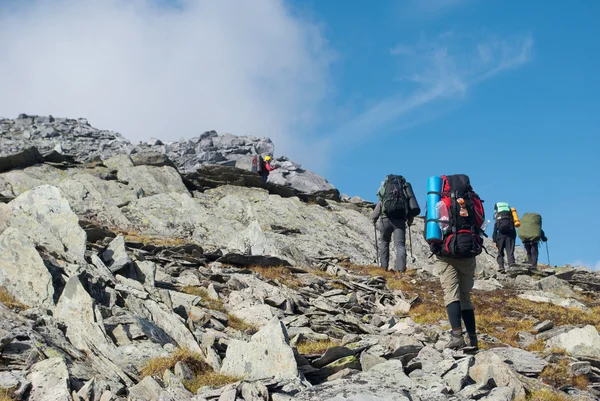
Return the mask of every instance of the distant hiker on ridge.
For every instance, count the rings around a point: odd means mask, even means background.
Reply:
[[[406,225],[411,226],[415,217],[421,212],[413,192],[412,187],[402,176],[394,175],[388,175],[378,191],[377,194],[379,200],[371,216],[374,225],[377,227],[377,222],[380,218],[379,235],[381,246],[377,245],[377,236],[376,242],[379,262],[379,266],[387,270],[394,270],[400,272],[405,272],[407,267],[406,258]],[[389,269],[389,247],[391,239],[393,233],[396,255],[395,268]]]
[[[540,240],[546,242],[547,238],[542,228],[542,216],[537,213],[525,213],[522,217],[520,226],[518,230],[518,235],[524,245],[527,255],[527,263],[533,267],[537,267],[539,242]]]
[[[511,209],[508,203],[504,202],[497,202],[494,207],[494,217],[495,221],[492,239],[495,244],[498,251],[497,262],[501,273],[505,272],[504,253],[506,250],[507,262],[509,267],[515,265],[515,258],[514,254],[515,248],[515,244],[517,233],[515,227],[518,227],[518,218],[516,215],[516,209]]]
[[[268,155],[264,157],[257,155],[252,160],[252,171],[256,173],[262,177],[265,183],[267,182],[270,172],[278,168],[270,165],[270,161],[271,163],[272,157]]]
[[[425,239],[430,244],[430,248],[436,259],[434,268],[439,276],[451,330],[451,338],[444,348],[478,350],[478,345],[474,307],[469,296],[474,285],[474,277],[476,266],[476,258],[483,250],[482,226],[486,218],[481,198],[473,191],[468,175],[459,174],[446,176],[434,176],[429,178],[427,184],[427,210],[425,224]],[[468,334],[470,348],[466,345],[463,334],[461,318]]]

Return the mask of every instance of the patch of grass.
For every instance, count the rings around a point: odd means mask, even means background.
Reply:
[[[515,401],[568,401],[572,399],[568,396],[556,391],[552,391],[548,389],[544,389],[542,390],[537,390],[529,394],[524,398],[520,398]]]
[[[251,324],[247,323],[235,316],[231,314],[227,313],[228,319],[228,326],[232,328],[240,331],[252,333],[256,333],[259,329],[257,327]]]
[[[13,389],[0,389],[0,401],[14,401],[15,399],[14,397],[13,399],[12,392],[15,390]]]
[[[153,376],[162,377],[165,371],[173,369],[178,362],[183,362],[189,367],[195,378],[183,382],[184,386],[194,394],[200,387],[209,385],[218,387],[241,380],[240,378],[227,376],[216,372],[205,362],[200,354],[192,352],[188,349],[178,348],[173,354],[167,357],[154,358],[148,361],[140,372],[140,377]]]
[[[203,307],[227,314],[228,318],[228,327],[242,331],[249,331],[253,333],[257,332],[258,330],[256,326],[249,324],[229,313],[224,306],[221,300],[215,300],[209,297],[206,289],[202,287],[192,286],[188,286],[181,288],[181,291],[190,295],[201,297]]]
[[[23,310],[29,309],[27,308],[29,307],[25,305],[15,299],[8,291],[4,286],[0,286],[0,302],[10,309]]]
[[[221,387],[231,383],[234,383],[243,379],[243,378],[234,377],[225,375],[212,371],[197,376],[193,379],[184,381],[184,386],[190,391],[194,394],[198,391],[198,389],[205,386],[216,387]]]
[[[215,300],[209,297],[207,290],[203,287],[191,286],[186,286],[182,288],[181,287],[181,291],[190,295],[196,296],[200,297],[202,301],[202,305],[209,309],[225,313],[227,312],[223,305],[222,300]]]
[[[576,387],[582,390],[587,389],[589,382],[586,376],[577,376],[573,377],[569,375],[569,371],[568,366],[570,362],[566,359],[561,359],[559,363],[547,365],[541,373],[540,378],[543,382],[557,388],[568,385]]]
[[[154,236],[131,231],[115,230],[116,234],[122,234],[127,242],[137,242],[142,243],[146,245],[161,246],[166,247],[172,247],[184,245],[190,243],[190,241],[182,238],[177,238]]]
[[[540,352],[545,350],[546,342],[545,340],[541,339],[537,339],[535,342],[525,347],[526,350],[530,352]]]
[[[336,341],[332,340],[323,340],[319,341],[302,341],[297,344],[297,349],[300,354],[308,355],[313,354],[323,354],[327,350],[332,347],[340,345],[340,343]]]
[[[298,289],[300,286],[300,282],[293,274],[289,268],[284,266],[273,267],[255,266],[250,266],[249,269],[258,274],[265,280],[271,280],[275,281],[292,289]]]
[[[192,352],[188,349],[178,348],[174,353],[167,357],[154,358],[148,361],[140,371],[140,376],[144,377],[149,376],[162,376],[166,370],[174,368],[177,362],[185,362],[192,371],[196,373],[211,370],[210,366],[205,362],[200,354]]]

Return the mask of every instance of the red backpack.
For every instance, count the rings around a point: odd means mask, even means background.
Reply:
[[[479,255],[483,249],[483,239],[484,233],[481,228],[485,220],[485,214],[482,200],[473,190],[468,176],[463,174],[442,176],[442,188],[441,199],[448,209],[449,225],[440,243],[430,245],[432,252],[437,255],[458,258],[466,258]]]

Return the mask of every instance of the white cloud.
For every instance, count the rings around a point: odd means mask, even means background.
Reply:
[[[270,136],[276,143],[278,153],[296,154],[302,151],[298,146],[300,134],[316,123],[318,106],[328,91],[328,65],[331,60],[331,53],[317,26],[294,15],[278,0],[242,1],[183,0],[169,6],[156,0],[21,0],[0,5],[0,115],[14,118],[19,113],[88,118],[95,127],[117,130],[133,141],[148,139],[153,136],[168,140],[190,137],[210,129],[242,135]]]
[[[587,267],[593,271],[600,271],[600,260],[599,260],[595,262],[587,262],[580,259],[578,259],[568,264],[576,267],[579,266]]]
[[[469,88],[506,70],[516,68],[528,62],[532,58],[533,38],[529,35],[524,35],[511,39],[502,39],[494,37],[459,35],[452,31],[443,33],[432,39],[422,39],[413,46],[400,45],[403,51],[391,52],[392,56],[398,59],[398,74],[401,78],[395,93],[358,112],[356,116],[334,132],[333,137],[342,137],[348,142],[355,141],[382,131],[384,127],[399,128],[416,124],[438,116],[442,109],[456,107],[456,102],[465,96]],[[426,107],[435,105],[440,107]]]

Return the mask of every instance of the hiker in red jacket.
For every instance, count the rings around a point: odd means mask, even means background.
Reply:
[[[270,172],[276,169],[277,167],[271,165],[270,163],[272,159],[272,158],[268,155],[264,157],[263,162],[263,166],[262,170],[261,175],[263,178],[264,182],[267,182]]]

